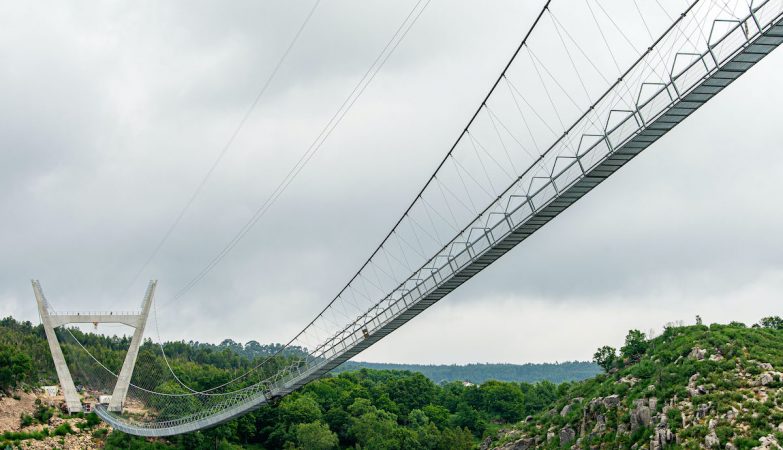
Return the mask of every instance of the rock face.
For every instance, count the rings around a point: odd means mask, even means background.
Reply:
[[[619,395],[615,394],[603,398],[603,403],[605,407],[609,409],[614,408],[615,408],[619,405],[620,401]]]
[[[668,427],[665,420],[663,420],[656,426],[651,444],[651,450],[661,450],[674,443],[676,439],[674,434]]]
[[[756,365],[761,369],[767,371],[772,371],[774,370],[773,366],[769,363],[765,362],[760,362]]]
[[[754,448],[754,450],[759,449],[759,450],[772,449],[779,449],[783,448],[779,444],[776,439],[775,436],[770,434],[770,435],[759,438],[760,445]]]
[[[513,442],[509,443],[497,448],[499,450],[527,450],[535,448],[535,443],[534,439],[530,438],[524,438]]]
[[[560,413],[560,416],[563,417],[567,416],[570,412],[572,408],[571,404],[568,404],[564,406]]]
[[[699,361],[703,360],[706,356],[706,350],[702,349],[698,347],[694,347],[688,356],[690,358]]]
[[[696,384],[700,376],[700,373],[696,373],[690,377],[689,382],[686,389],[691,397],[695,397],[697,396],[706,394],[708,392],[706,387],[702,385],[698,385]]]
[[[560,445],[564,445],[574,441],[576,437],[576,433],[574,429],[570,427],[566,426],[560,430],[559,435],[560,441]]]
[[[605,416],[602,414],[597,414],[596,419],[596,423],[593,429],[593,433],[603,433],[607,429]]]
[[[652,426],[652,416],[655,410],[657,400],[653,399],[639,399],[634,401],[634,407],[631,412],[630,417],[630,421],[631,431],[634,431],[640,428]]]
[[[717,448],[720,446],[720,442],[714,430],[713,430],[705,437],[705,441],[704,443],[705,447],[710,448]]]
[[[695,412],[695,418],[698,419],[702,419],[707,417],[710,411],[711,407],[711,403],[705,403],[707,404],[703,404],[699,405]]]
[[[774,378],[772,373],[768,372],[765,372],[760,375],[758,380],[757,385],[766,386],[774,382]]]
[[[627,385],[633,386],[640,381],[639,380],[639,379],[635,377],[631,376],[628,376],[620,378],[619,382],[629,384]]]

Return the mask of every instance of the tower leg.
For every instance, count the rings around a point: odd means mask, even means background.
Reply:
[[[38,307],[39,314],[44,328],[60,384],[62,390],[64,395],[67,408],[70,413],[81,412],[82,408],[80,397],[76,390],[74,383],[52,325],[46,301],[38,281],[34,280],[32,284]]]
[[[150,308],[156,285],[156,281],[151,281],[149,285],[142,304],[142,312],[137,325],[123,364],[107,410],[114,412],[121,412],[123,408],[129,387],[138,354],[138,351],[141,344]]]

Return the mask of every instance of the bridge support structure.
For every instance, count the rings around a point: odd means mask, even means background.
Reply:
[[[81,401],[55,332],[55,328],[76,323],[114,323],[127,325],[135,329],[132,339],[107,409],[113,412],[121,412],[123,408],[143,336],[157,282],[154,280],[149,283],[140,311],[126,312],[74,312],[60,313],[53,311],[45,296],[38,280],[32,280],[32,285],[36,300],[40,317],[43,325],[67,408],[70,413],[83,411]]]

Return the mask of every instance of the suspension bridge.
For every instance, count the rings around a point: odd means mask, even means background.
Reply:
[[[205,390],[195,389],[180,378],[168,361],[162,343],[156,360],[166,364],[148,367],[138,347],[151,310],[157,328],[153,298],[155,283],[150,283],[140,311],[125,313],[57,313],[49,304],[38,281],[32,283],[70,410],[81,409],[70,372],[73,368],[79,381],[94,392],[113,393],[111,401],[96,406],[95,412],[115,429],[138,436],[170,436],[215,426],[270,403],[323,376],[405,324],[521,243],[678,125],[783,43],[783,0],[749,1],[698,0],[687,2],[585,0],[580,2],[546,2],[486,95],[415,198],[360,268],[314,319],[277,352],[231,380]],[[65,333],[69,350],[64,356],[53,329],[73,322],[115,322],[137,329],[120,372],[91,352],[69,331]]]

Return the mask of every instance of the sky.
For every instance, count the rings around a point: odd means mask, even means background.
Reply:
[[[375,57],[415,2],[323,1],[267,91],[202,191],[152,262],[135,278],[238,124],[311,7],[311,2],[109,2],[53,2],[45,9],[14,1],[0,4],[0,240],[0,315],[39,322],[29,279],[39,279],[50,302],[57,310],[122,310],[138,308],[147,279],[159,279],[156,330],[148,329],[147,337],[218,342],[222,340],[285,342],[330,300],[376,246],[436,166],[479,103],[534,18],[542,2],[449,2],[433,0],[352,110],[278,202],[225,259],[182,299],[169,301],[242,226],[306,148]],[[452,294],[354,359],[398,363],[539,362],[589,359],[600,345],[620,346],[629,328],[658,334],[667,322],[693,322],[697,313],[707,323],[739,320],[750,324],[767,315],[782,315],[783,279],[783,158],[780,129],[782,51],[776,51],[583,199]],[[101,324],[99,331],[112,333],[124,331]]]

